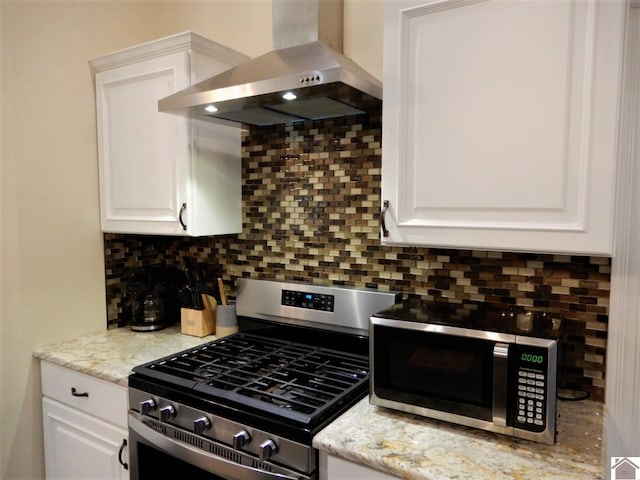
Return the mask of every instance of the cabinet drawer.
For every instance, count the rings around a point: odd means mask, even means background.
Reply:
[[[121,427],[127,428],[127,391],[125,387],[42,360],[41,365],[43,395]],[[76,396],[86,392],[87,396]],[[74,390],[77,395],[72,395]]]

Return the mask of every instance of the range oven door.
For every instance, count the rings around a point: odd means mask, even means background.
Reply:
[[[310,477],[292,472],[288,473],[272,472],[255,468],[223,457],[209,452],[195,442],[191,445],[157,431],[144,423],[135,412],[130,412],[129,416],[130,466],[130,480],[155,480],[159,478],[187,478],[191,480],[315,480],[315,476]]]
[[[370,400],[373,404],[486,430],[550,444],[555,442],[556,341],[489,331],[475,330],[443,325],[373,317],[370,326]]]

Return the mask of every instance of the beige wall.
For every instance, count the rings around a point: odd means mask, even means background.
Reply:
[[[272,41],[271,24],[271,0],[215,0],[211,1],[181,1],[161,2],[156,8],[157,22],[157,36],[163,36],[182,31],[191,30],[206,36],[222,44],[239,51],[251,57],[255,57],[271,50]]]
[[[157,35],[162,36],[186,30],[193,30],[252,57],[260,55],[272,50],[271,0],[214,0],[197,2],[183,1],[160,2],[156,9]],[[344,53],[378,78],[382,79],[382,50],[383,0],[344,0]]]
[[[38,363],[30,357],[34,346],[106,328],[102,237],[99,225],[94,90],[87,59],[158,37],[191,29],[253,57],[271,49],[271,0],[148,1],[120,0],[100,1],[0,0],[1,70],[0,217],[0,479],[34,479],[43,477],[42,433]],[[345,53],[381,79],[382,75],[382,0],[345,0]]]
[[[344,0],[344,53],[377,78],[382,81],[383,43],[383,0]]]
[[[89,2],[58,2],[2,1],[2,109],[3,127],[2,160],[2,264],[1,357],[2,379],[0,401],[2,423],[0,478],[42,478],[42,436],[38,363],[30,356],[35,345],[105,328],[105,311],[102,239],[99,228],[96,160],[94,92],[87,60],[90,56],[152,37],[148,5],[115,2],[111,5]]]

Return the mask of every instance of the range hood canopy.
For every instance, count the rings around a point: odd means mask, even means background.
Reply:
[[[159,101],[159,110],[163,112],[179,113],[212,120],[224,120],[262,126],[308,120],[315,120],[359,114],[380,109],[383,87],[378,80],[328,44],[342,48],[342,0],[273,0],[273,33],[275,50],[174,94]]]

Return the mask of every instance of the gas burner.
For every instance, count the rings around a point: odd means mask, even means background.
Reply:
[[[260,408],[258,403],[264,403],[265,408],[277,407],[288,412],[298,412],[306,417],[311,416],[347,395],[354,389],[362,390],[368,382],[368,357],[351,354],[299,343],[270,339],[250,334],[239,333],[231,337],[211,342],[202,346],[134,369],[137,373],[173,375],[194,383],[192,387],[214,399],[222,398],[244,404],[250,403],[253,408]]]

